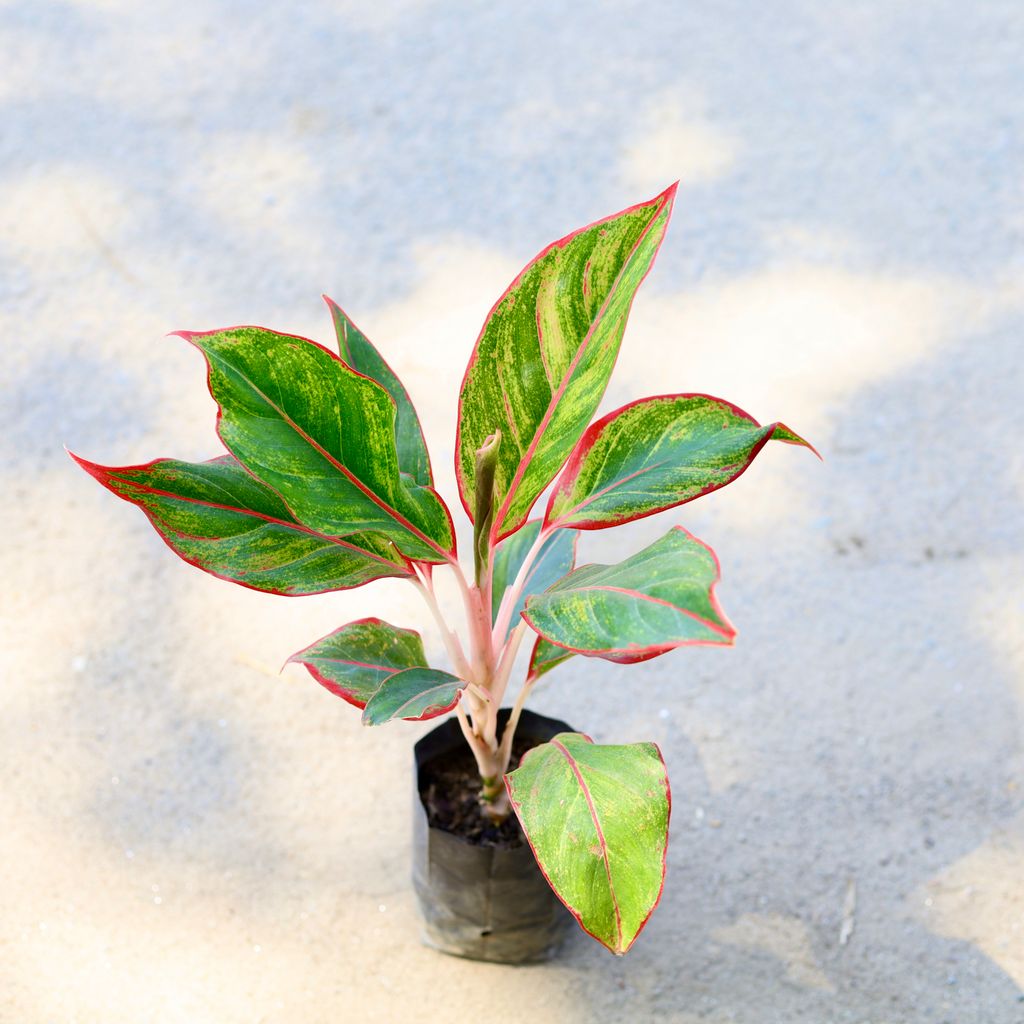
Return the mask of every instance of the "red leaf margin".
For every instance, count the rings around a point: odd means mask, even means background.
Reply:
[[[403,381],[369,338],[341,306],[325,293],[320,296],[327,306],[333,321],[335,311],[343,317],[364,337],[374,350],[384,365],[391,373],[405,396],[421,434],[424,438],[424,449],[426,456],[428,473],[430,480],[430,486],[433,490],[433,471],[430,453],[426,443],[419,414]],[[362,376],[367,376],[349,365],[342,356],[342,361],[350,369]],[[449,510],[449,519],[451,522],[451,515]],[[380,384],[379,380],[374,382]],[[445,502],[445,507],[447,512],[447,506]]]
[[[177,550],[149,511],[116,490],[108,480],[114,471],[141,471],[148,470],[165,459],[159,458],[143,464],[115,467],[109,467],[91,462],[64,448],[68,455],[87,473],[118,498],[140,509],[147,518],[157,534],[179,559],[213,577],[260,593],[286,597],[318,596],[314,594],[298,594],[280,590],[256,587],[239,579],[221,574],[200,564]],[[316,531],[297,522],[292,523],[263,516],[228,506],[217,506],[229,511],[250,514],[257,518],[323,539],[338,546],[354,550],[372,559],[378,557],[341,539]],[[412,562],[399,552],[408,567],[408,572],[390,572],[376,578],[413,578]],[[164,495],[173,499],[184,500],[175,495],[142,485],[131,484],[149,493]],[[359,583],[348,586],[334,587],[317,593],[332,593],[356,589],[367,584]],[[263,486],[268,486],[252,474],[240,461],[236,460],[243,469]]]
[[[366,702],[355,699],[335,683],[323,676],[315,666],[301,659],[302,655],[346,626],[359,625],[381,625],[396,629],[401,628],[406,632],[414,634],[422,642],[422,636],[418,631],[395,626],[375,616],[370,616],[343,624],[288,657],[282,666],[281,671],[289,664],[294,663],[304,666],[312,677],[330,692],[360,710],[365,708]],[[397,668],[392,675],[404,670]],[[371,666],[377,668],[387,668],[384,666]],[[350,661],[350,664],[364,664]]]
[[[660,902],[663,894],[667,872],[667,855],[669,843],[672,806],[672,797],[670,781],[664,757],[659,745],[651,741],[647,741],[654,747],[665,770],[664,777],[667,804],[666,825],[666,840],[662,855],[661,886],[652,906],[638,928],[636,933],[628,946],[620,951],[614,950],[584,925],[580,914],[562,898],[555,888],[538,854],[535,846],[524,825],[519,804],[513,799],[508,773],[502,777],[509,798],[509,802],[519,819],[521,830],[529,845],[539,869],[555,895],[577,922],[581,929],[616,956],[622,956],[629,950],[643,931]],[[534,747],[523,755],[520,765],[538,748]],[[595,742],[588,734],[580,733],[588,742]]]
[[[522,617],[535,632],[552,645],[585,657],[594,657],[620,664],[635,664],[643,662],[682,647],[721,646],[733,646],[738,633],[721,606],[716,593],[717,586],[721,579],[721,567],[719,558],[713,549],[682,526],[677,525],[671,529],[681,532],[689,539],[705,549],[712,558],[715,569],[715,575],[708,589],[708,599],[716,613],[725,624],[724,628],[676,606],[672,607],[701,623],[722,636],[722,641],[708,640],[687,640],[643,647],[627,648],[613,648],[603,652],[585,650],[560,643],[549,636],[536,626],[529,616],[529,606],[521,613]],[[618,654],[609,658],[609,653]],[[656,603],[669,604],[661,601]],[[650,601],[654,599],[643,597]]]
[[[213,393],[211,380],[212,368],[209,359],[193,339],[232,331],[247,330],[263,331],[309,344],[319,349],[350,372],[369,381],[382,390],[398,413],[394,400],[384,387],[372,378],[352,368],[327,347],[309,338],[256,325],[245,324],[206,331],[196,331],[180,330],[171,332],[166,336],[181,338],[197,349],[203,358],[207,368],[206,377],[207,389],[217,408],[216,419],[216,432],[220,439],[220,427],[223,416],[222,410]],[[410,531],[416,534],[430,547],[442,554],[444,560],[455,560],[457,556],[457,539],[453,519],[446,503],[437,491],[432,486],[423,489],[431,491],[438,500],[448,521],[452,538],[452,550],[445,553],[442,548],[409,523]],[[375,504],[384,507],[380,499],[352,473],[342,467],[333,456],[325,453],[327,460],[342,468],[343,476],[352,481]],[[282,502],[292,511],[282,494],[260,479],[261,484],[274,491]],[[396,511],[396,521],[403,520]],[[317,448],[316,442],[310,439]]]
[[[548,529],[559,527],[559,520],[549,520],[558,493],[567,493],[584,459],[595,443],[600,432],[613,420],[638,405],[652,401],[697,398],[704,398],[724,406],[756,428],[769,430],[762,439],[753,446],[746,462],[736,474],[721,482],[713,484],[676,503],[632,516],[626,516],[606,522],[567,523],[564,528],[595,530],[613,527],[636,521],[682,505],[730,484],[744,474],[767,443],[772,440],[774,430],[781,428],[797,439],[777,438],[784,443],[808,448],[821,460],[821,455],[815,447],[779,420],[763,426],[747,412],[729,401],[704,393],[687,393],[663,394],[636,399],[608,413],[588,426],[569,456],[549,494],[543,521],[543,528]]]
[[[460,385],[454,452],[455,475],[460,500],[471,523],[475,523],[473,511],[467,501],[460,465],[463,393],[470,371],[477,361],[479,345],[486,329],[497,309],[521,281],[530,268],[557,247],[563,246],[582,233],[658,201],[663,200],[641,235],[642,239],[664,208],[668,205],[670,221],[679,184],[678,180],[658,195],[591,222],[550,243],[539,251],[523,268],[497,299],[488,312],[476,340]],[[499,533],[501,523],[507,513],[509,501],[515,490],[511,483],[506,498],[494,515],[490,541],[492,546],[516,532],[519,528]],[[524,466],[537,446],[540,429],[551,419],[552,407],[549,402],[548,411],[534,435],[513,479],[513,485],[520,480]],[[637,291],[652,269],[660,251],[660,245],[637,287]],[[585,345],[590,336],[589,329],[579,349]],[[529,516],[529,508],[525,514],[524,525]],[[606,303],[598,313],[598,318],[603,313]],[[633,306],[631,302],[627,315]]]

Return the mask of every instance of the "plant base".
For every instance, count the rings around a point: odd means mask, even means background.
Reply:
[[[572,919],[550,888],[525,841],[515,846],[484,846],[431,825],[419,789],[425,766],[461,748],[465,741],[456,720],[449,719],[417,743],[414,749],[416,772],[413,817],[413,884],[421,913],[423,943],[447,954],[497,963],[522,964],[547,960],[555,951]],[[540,744],[561,732],[573,731],[563,722],[523,711],[516,735]],[[499,728],[503,728],[509,712],[504,708],[499,714]]]

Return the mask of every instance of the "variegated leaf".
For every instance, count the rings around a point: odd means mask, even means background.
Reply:
[[[578,532],[573,530],[555,530],[545,541],[533,562],[528,574],[520,597],[510,616],[510,627],[517,623],[528,596],[544,590],[571,570],[574,564]],[[492,598],[492,622],[496,620],[503,595],[516,579],[527,555],[537,540],[541,524],[539,520],[532,520],[498,546],[494,556]]]
[[[304,665],[312,676],[331,692],[360,709],[364,708],[386,679],[409,668],[428,666],[420,635],[413,630],[399,628],[377,618],[367,618],[348,623],[290,657],[288,661]]]
[[[528,752],[517,769],[504,777],[510,800],[538,862],[552,888],[583,928],[612,952],[621,955],[629,949],[659,901],[664,881],[671,802],[667,773],[658,747],[653,743],[598,745],[580,733],[563,733]]]
[[[528,678],[532,680],[538,679],[573,656],[574,652],[555,645],[546,640],[542,636],[537,636],[531,656],[528,669]]]
[[[419,485],[432,486],[433,482],[429,455],[418,417],[407,391],[397,376],[375,347],[338,305],[328,297],[324,297],[332,316],[337,338],[339,353],[343,361],[353,369],[379,383],[392,396],[397,412],[395,426],[397,452],[400,471],[406,473]]]
[[[249,471],[280,494],[297,519],[314,530],[333,535],[372,531],[387,535],[407,557],[427,562],[445,561],[455,548],[450,514],[436,492],[400,477],[395,435],[396,406],[384,387],[348,367],[337,357],[312,341],[255,327],[238,327],[207,333],[180,332],[208,359],[210,391],[219,405],[218,432],[227,447]]]
[[[378,725],[397,719],[420,721],[437,717],[454,709],[465,685],[460,679],[444,671],[422,667],[404,670],[385,679],[367,703],[361,719],[364,725]]]
[[[807,442],[779,422],[763,426],[743,411],[725,401],[700,394],[678,394],[641,399],[612,412],[590,426],[579,441],[550,495],[545,518],[545,526],[572,526],[579,529],[599,529],[638,519],[689,501],[728,484],[743,473],[770,438],[811,448]]]
[[[615,565],[587,565],[572,572],[543,593],[528,599],[525,617],[534,630],[551,643],[577,653],[623,663],[644,661],[683,645],[732,645],[736,632],[722,612],[713,593],[720,573],[714,552],[679,526],[667,535],[631,557]]]
[[[72,455],[78,464],[114,494],[140,507],[169,547],[189,563],[213,575],[256,590],[293,596],[347,589],[387,576],[411,577],[412,567],[398,552],[394,544],[379,534],[361,533],[342,538],[320,533],[298,522],[276,493],[247,472],[231,454],[198,464],[164,458],[139,466],[104,467]]]
[[[503,438],[496,468],[493,537],[498,540],[520,528],[536,499],[560,468],[599,404],[615,362],[632,301],[662,242],[676,192],[674,185],[659,196],[578,231],[550,245],[527,266],[493,307],[474,348],[462,385],[456,446],[456,469],[462,501],[471,519],[475,513],[474,456],[487,438],[499,429]]]

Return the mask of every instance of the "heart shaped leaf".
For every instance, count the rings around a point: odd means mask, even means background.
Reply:
[[[210,391],[219,406],[218,433],[228,448],[252,474],[279,493],[297,520],[315,530],[336,536],[373,530],[390,538],[407,557],[427,562],[445,561],[454,553],[454,537],[448,510],[434,490],[401,478],[395,437],[396,403],[382,386],[353,370],[327,350],[309,340],[256,327],[239,327],[207,333],[180,333],[206,356]]]
[[[719,579],[719,564],[712,550],[679,526],[667,535],[618,565],[587,565],[571,573],[544,592],[529,598],[524,616],[530,624],[545,640],[574,652],[622,663],[645,661],[682,645],[732,645],[736,632],[722,612],[713,591]]]
[[[666,769],[658,747],[653,743],[598,745],[582,734],[564,733],[528,752],[517,769],[504,777],[510,800],[538,862],[555,893],[587,932],[619,956],[629,949],[659,901],[664,881],[671,801]]]
[[[418,485],[432,486],[433,482],[429,455],[418,417],[407,391],[397,376],[375,347],[336,303],[328,297],[324,297],[332,316],[337,337],[339,353],[345,364],[380,384],[392,397],[397,411],[395,427],[397,452],[400,472],[407,473]]]
[[[573,530],[555,530],[545,541],[532,564],[520,597],[510,616],[510,625],[517,623],[528,596],[542,591],[569,572],[574,566],[578,532]],[[536,542],[541,526],[539,519],[525,523],[523,528],[497,546],[494,557],[492,599],[492,622],[496,621],[502,597],[518,576],[526,557]]]
[[[377,618],[367,618],[346,624],[291,657],[287,661],[304,665],[313,677],[331,692],[362,710],[388,677],[410,668],[428,667],[420,635],[415,631],[396,627]]]
[[[355,587],[383,577],[410,577],[413,570],[391,542],[379,534],[363,533],[341,538],[320,533],[298,522],[277,494],[250,474],[230,454],[200,464],[164,459],[138,466],[104,467],[72,455],[77,463],[114,494],[140,507],[164,540],[184,560],[213,575],[261,591],[291,596],[323,593]]]
[[[495,475],[493,536],[496,541],[516,531],[526,519],[535,500],[553,478],[589,422],[602,397],[616,359],[631,304],[658,251],[670,217],[675,191],[674,185],[659,196],[582,229],[550,245],[525,268],[494,306],[479,336],[464,377],[460,398],[456,469],[462,501],[471,520],[475,511],[474,453],[499,429],[503,438]]]
[[[779,422],[761,426],[751,416],[726,401],[699,394],[678,394],[641,399],[612,412],[587,428],[549,497],[544,526],[571,526],[581,529],[599,529],[638,519],[689,501],[732,482],[745,471],[770,438],[811,448],[808,443]]]
[[[417,667],[404,670],[386,678],[367,703],[361,719],[364,725],[378,725],[397,719],[420,721],[437,717],[454,709],[465,685],[460,679],[444,671],[423,667]]]

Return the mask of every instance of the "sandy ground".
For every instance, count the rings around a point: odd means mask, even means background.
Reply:
[[[1024,596],[1022,274],[1022,7],[1013,2],[625,4],[298,3],[8,0],[0,3],[0,324],[4,337],[0,749],[0,1018],[5,1022],[447,1022],[510,1017],[545,1022],[1024,1022]],[[388,581],[355,593],[297,600],[261,596],[207,577],[172,558],[140,514],[75,470],[60,446],[120,465],[162,455],[201,459],[218,451],[199,355],[165,332],[255,322],[328,340],[321,290],[337,298],[392,359],[421,409],[443,493],[456,505],[450,470],[457,382],[486,309],[521,265],[554,236],[653,193],[682,177],[675,223],[632,319],[605,408],[649,392],[708,391],[807,434],[827,459],[776,445],[733,488],[622,532],[585,537],[583,560],[614,559],[681,522],[714,546],[725,566],[720,598],[742,633],[735,651],[684,651],[631,669],[578,660],[553,675],[534,704],[606,740],[662,743],[676,796],[664,903],[628,958],[615,960],[581,934],[545,967],[511,969],[446,959],[419,946],[408,878],[410,746],[423,727],[361,728],[354,712],[283,659],[347,619],[374,613],[432,634],[413,591]]]

